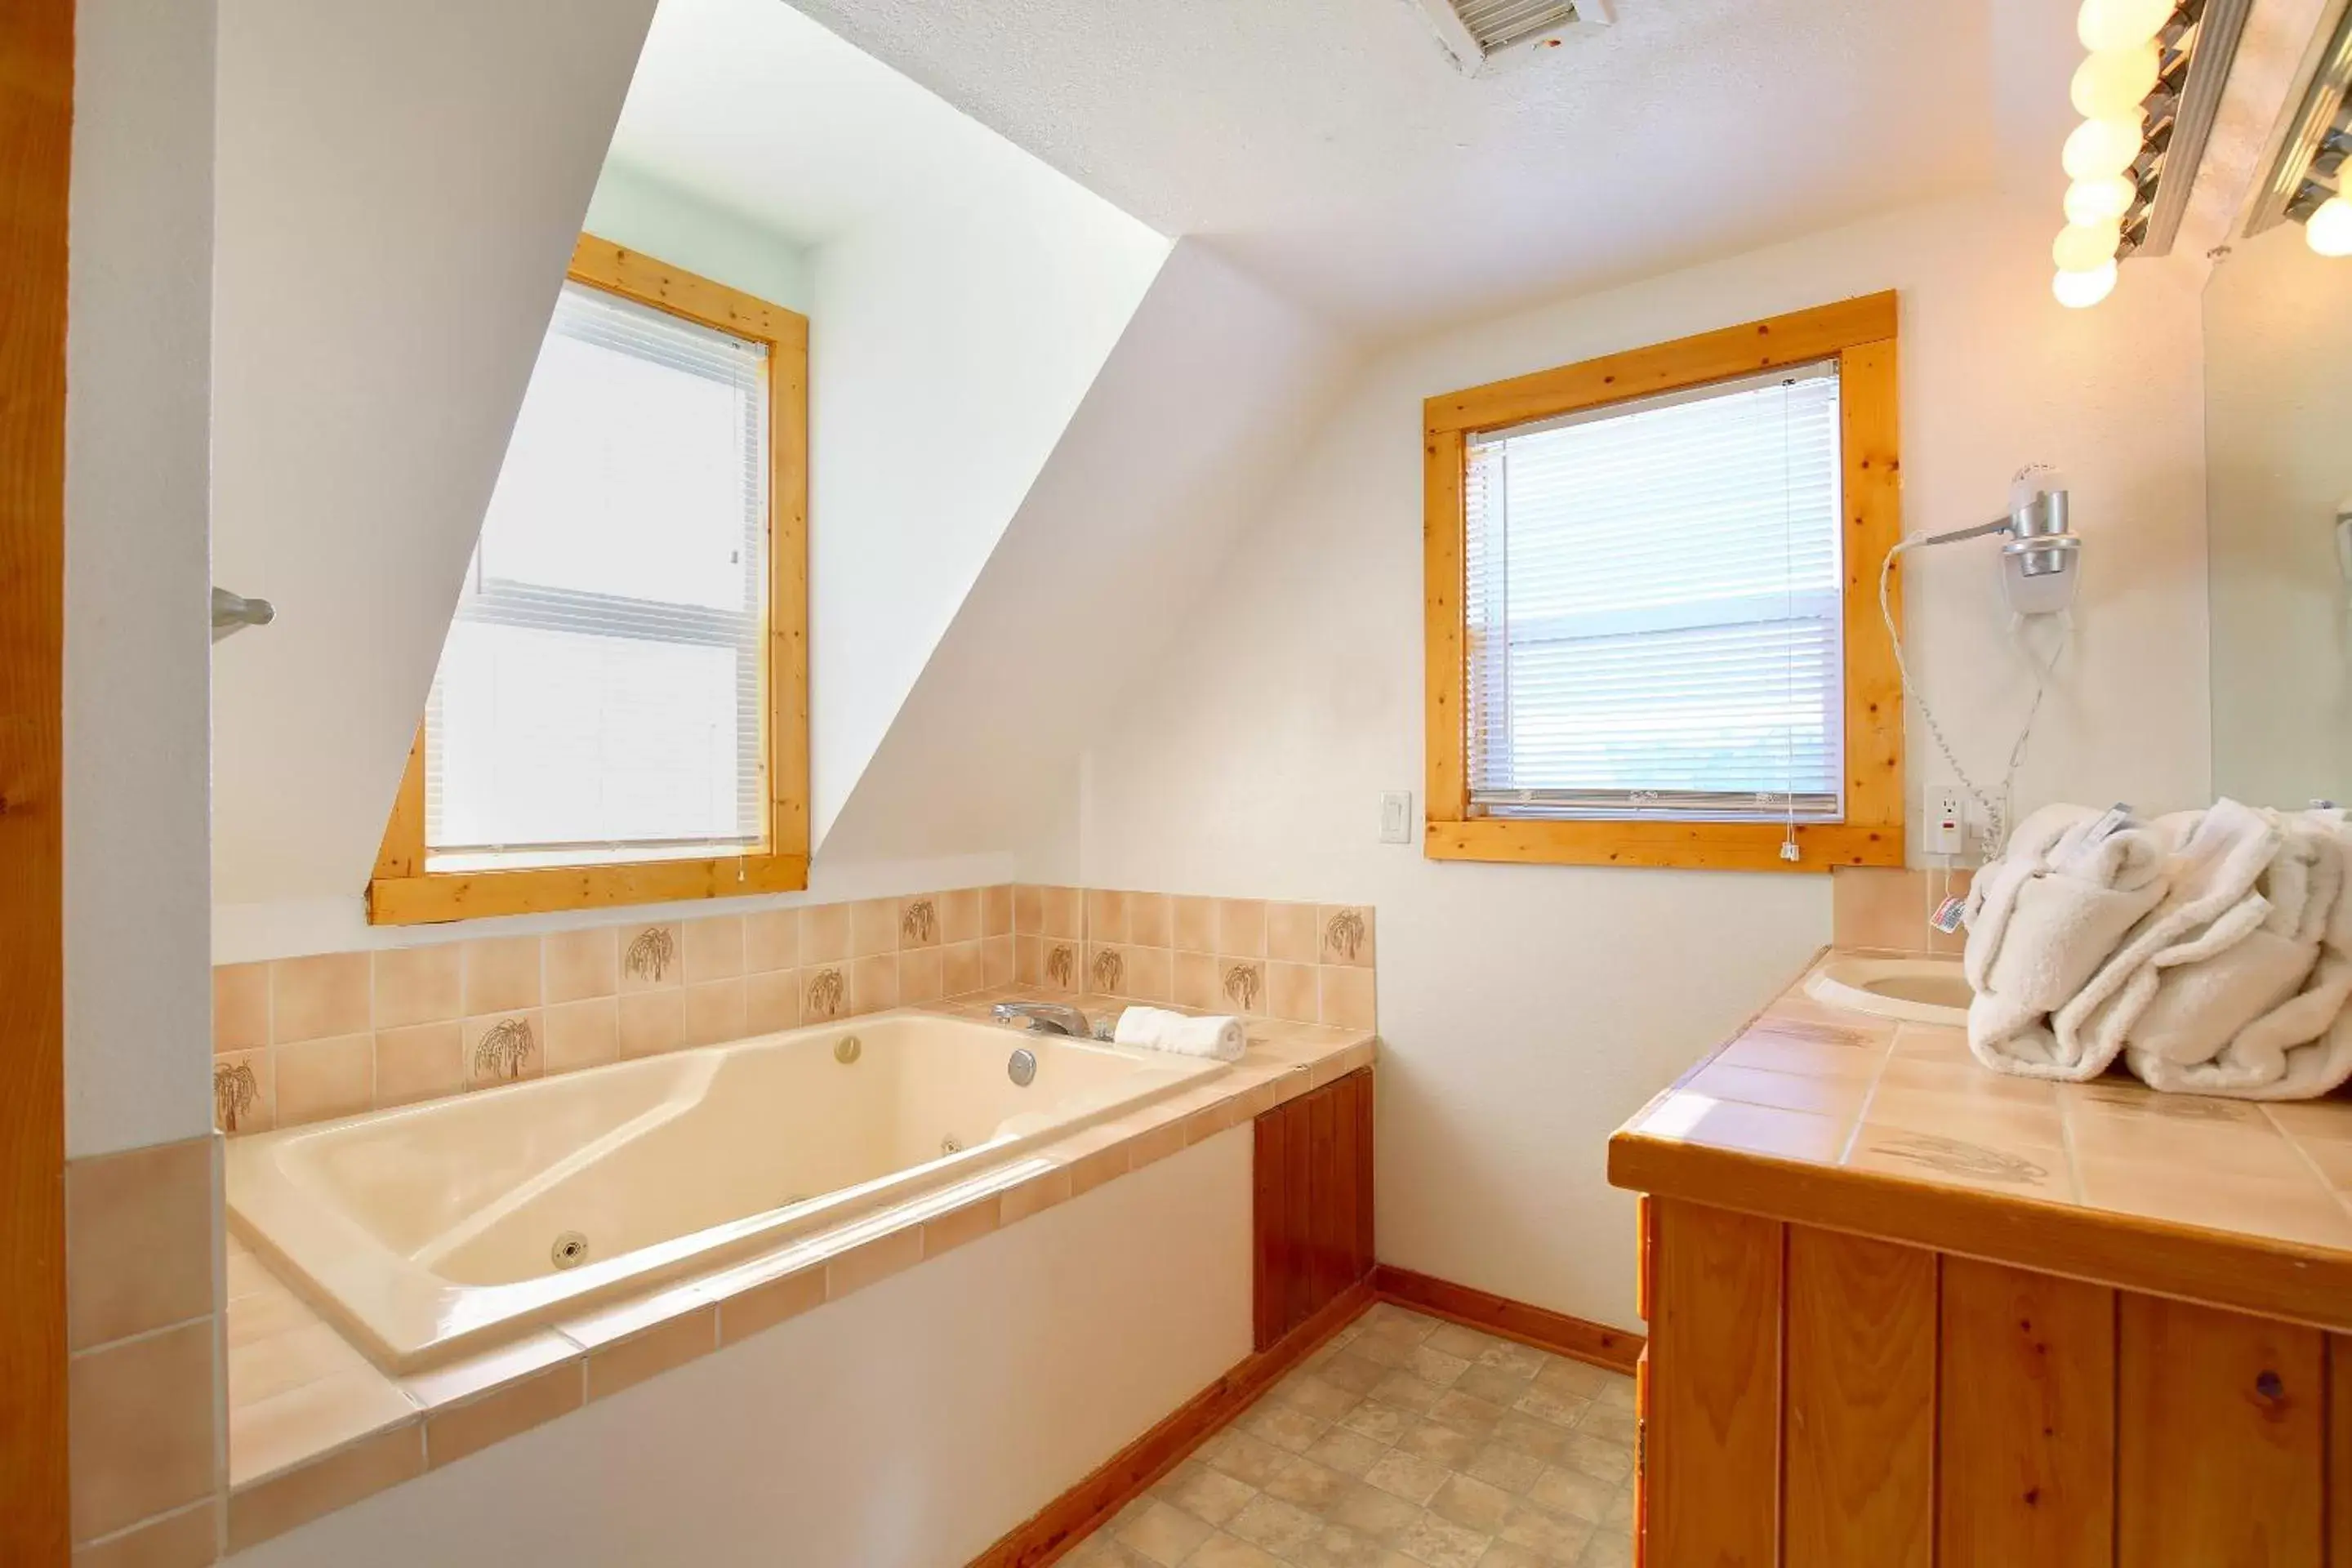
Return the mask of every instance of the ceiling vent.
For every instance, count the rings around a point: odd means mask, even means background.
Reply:
[[[1413,0],[1429,18],[1444,47],[1465,74],[1473,75],[1557,48],[1572,29],[1609,24],[1616,20],[1612,0]]]

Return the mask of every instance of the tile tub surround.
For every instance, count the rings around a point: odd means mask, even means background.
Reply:
[[[1060,1561],[1070,1568],[1324,1568],[1324,1564],[1361,1563],[1376,1568],[1625,1568],[1631,1562],[1633,1451],[1633,1379],[1381,1302],[1373,1306]]]
[[[1373,910],[1367,907],[1005,884],[739,914],[593,926],[541,935],[489,937],[216,966],[214,972],[214,1081],[216,1126],[230,1135],[287,1127],[469,1091],[499,1083],[972,994],[1018,982],[1047,995],[1074,994],[1360,1030],[1374,1027]]]
[[[66,1168],[69,1433],[72,1533],[76,1563],[198,1564],[212,1562],[221,1519],[219,1422],[223,1405],[218,1223],[219,1139],[207,1136],[71,1161]]]
[[[1034,1151],[997,1171],[814,1237],[577,1316],[473,1356],[403,1379],[385,1375],[232,1237],[228,1246],[226,1327],[229,1363],[227,1540],[232,1550],[257,1542],[820,1305],[1168,1156],[1371,1062],[1370,1033],[1268,1020],[1253,1024],[1245,1059],[1199,1088]],[[1036,992],[1011,987],[939,1005],[946,1012],[982,1016],[994,999]],[[1082,994],[1072,1000],[1090,1014],[1118,1003]]]
[[[1838,949],[1907,954],[1958,955],[1965,947],[1966,932],[1940,933],[1927,922],[1946,895],[1966,899],[1975,872],[1973,868],[1930,868],[1842,867],[1832,869],[1832,942]]]
[[[2096,1276],[2127,1288],[2352,1331],[2352,1098],[2271,1104],[2156,1093],[2118,1074],[2084,1084],[2059,1084],[1995,1073],[1972,1059],[1961,1029],[1887,1021],[1830,1008],[1805,996],[1802,975],[1741,1031],[1654,1099],[1611,1140],[1610,1179],[1620,1187],[1845,1228],[2049,1272]]]

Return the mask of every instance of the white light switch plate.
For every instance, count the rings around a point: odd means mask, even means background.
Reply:
[[[1381,795],[1380,840],[1384,843],[1407,844],[1412,842],[1412,792],[1387,792]]]
[[[1964,851],[1966,822],[1964,796],[1956,785],[1929,785],[1925,792],[1924,805],[1925,816],[1924,846],[1928,854],[1957,857]]]

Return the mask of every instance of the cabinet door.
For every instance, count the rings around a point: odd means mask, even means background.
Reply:
[[[1371,1269],[1372,1150],[1370,1109],[1372,1072],[1362,1069],[1260,1115],[1255,1125],[1254,1234],[1256,1348],[1265,1350],[1366,1276]]]

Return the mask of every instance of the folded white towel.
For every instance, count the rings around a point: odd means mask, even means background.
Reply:
[[[2039,810],[2021,823],[2002,858],[1980,870],[1970,888],[1964,971],[1975,993],[1969,1016],[1971,1050],[1985,1065],[2026,1076],[2069,1079],[2093,1077],[2106,1066],[2075,1059],[2049,1027],[2049,1016],[2073,998],[2164,894],[2165,837],[2120,808],[2104,812],[2083,806],[2057,805]]]
[[[1240,1060],[1245,1048],[1245,1033],[1239,1020],[1232,1016],[1192,1016],[1165,1009],[1138,1005],[1126,1008],[1114,1028],[1114,1043],[1228,1061]]]
[[[2158,970],[2154,991],[2125,1039],[2125,1060],[2144,1081],[2161,1090],[2267,1100],[2305,1098],[2329,1092],[2352,1076],[2352,835],[2340,810],[2324,809],[2277,817],[2282,847],[2257,881],[2256,894],[2267,909],[2259,923],[2227,945],[2204,944],[2196,955]]]
[[[2087,1078],[2106,1070],[2146,1022],[2151,1030],[2182,1032],[2207,1056],[2241,1026],[2292,994],[2316,957],[2316,943],[2267,942],[2235,952],[2263,926],[2273,909],[2261,889],[2287,843],[2279,816],[2224,798],[2204,812],[2178,814],[2159,821],[2177,847],[2167,860],[2165,896],[2084,986],[2053,1016],[2056,1055],[2077,1069],[2064,1076]],[[2302,916],[2308,887],[2307,868],[2282,873],[2280,883],[2295,888],[2294,919]],[[2168,1001],[2149,1016],[2171,970],[2184,971]],[[2193,1025],[2193,1015],[2209,1010],[2218,1024]]]

